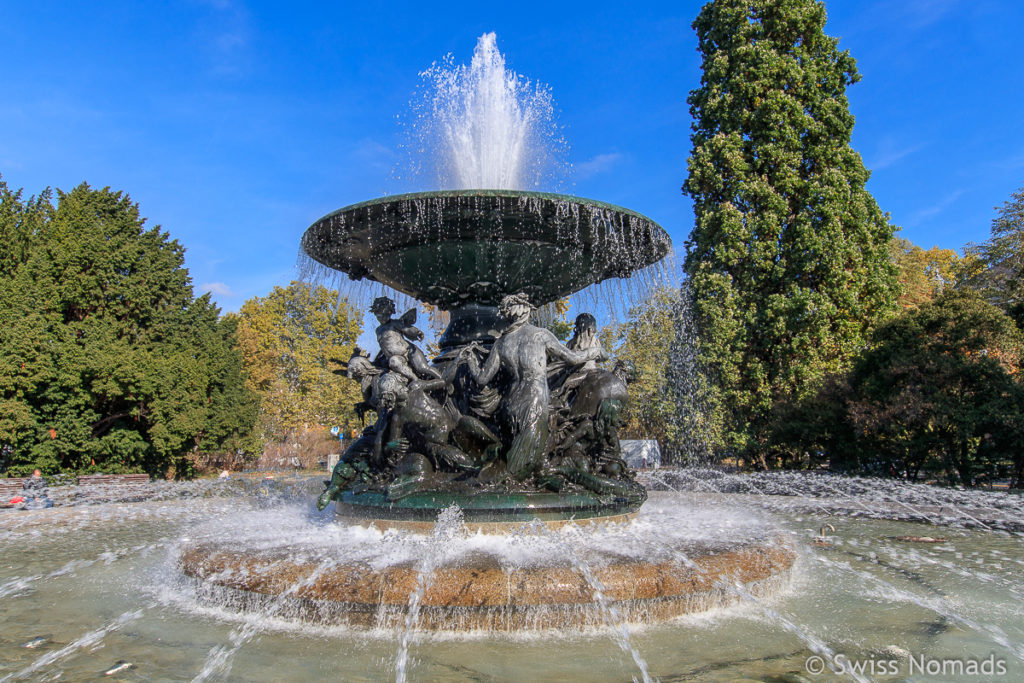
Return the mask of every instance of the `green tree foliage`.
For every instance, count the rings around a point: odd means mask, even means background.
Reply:
[[[675,291],[659,290],[646,302],[631,309],[627,321],[620,325],[605,328],[603,344],[613,353],[616,360],[631,363],[632,371],[629,386],[630,402],[623,416],[621,434],[623,438],[642,439],[657,439],[662,446],[675,439],[677,428],[677,407],[669,383],[669,358],[677,336],[678,310]]]
[[[280,441],[290,432],[314,427],[356,422],[352,406],[361,399],[358,383],[332,373],[329,366],[331,360],[348,361],[360,333],[362,315],[335,291],[301,282],[292,282],[287,288],[276,287],[265,297],[256,297],[245,302],[238,313],[238,334],[250,388],[261,396],[261,408],[257,432],[264,441]]]
[[[563,298],[550,303],[537,312],[541,314],[538,322],[548,329],[561,341],[566,341],[571,335],[574,329],[574,322],[570,321],[568,316],[571,305],[568,298]]]
[[[764,466],[763,450],[770,433],[774,405],[814,390],[823,376],[846,367],[874,325],[892,311],[897,289],[888,247],[894,230],[865,187],[869,174],[849,143],[853,125],[844,91],[859,78],[853,58],[823,32],[826,18],[823,4],[809,0],[715,0],[705,5],[694,23],[703,60],[702,86],[690,93],[694,146],[683,191],[694,200],[696,226],[687,244],[686,269],[693,288],[702,359],[720,388],[717,403],[727,417],[724,440],[729,451]]]
[[[990,239],[979,245],[968,245],[967,254],[976,257],[980,265],[968,280],[968,285],[982,292],[989,301],[998,306],[1015,318],[1019,325],[1024,326],[1024,186],[1011,195],[1010,199],[997,209],[998,215],[992,222]]]
[[[647,301],[631,309],[625,323],[602,329],[602,343],[618,362],[628,362],[633,370],[629,387],[630,402],[623,416],[622,438],[655,439],[660,443],[665,461],[682,462],[707,461],[715,445],[713,441],[720,430],[714,422],[718,416],[706,406],[707,384],[697,364],[687,289],[662,288],[654,291]]]
[[[240,445],[255,419],[255,398],[244,390],[240,356],[234,348],[234,324],[222,321],[208,296],[194,298],[180,245],[157,227],[145,229],[137,206],[123,193],[92,189],[84,183],[69,193],[59,192],[56,207],[47,193],[24,202],[4,186],[0,187],[0,233],[5,236],[1,258],[6,275],[0,283],[0,443],[12,446],[10,471],[23,474],[38,466],[45,471],[140,471],[163,476],[171,467],[178,476],[189,475],[188,454]]]
[[[866,473],[914,478],[925,477],[969,485],[1012,473],[1019,482],[1024,468],[1024,388],[1019,380],[1024,352],[1024,338],[1011,319],[974,292],[948,291],[916,311],[910,311],[877,329],[870,348],[856,363],[846,381],[839,380],[805,404],[800,418],[790,422],[782,441],[793,444],[803,441],[807,449],[829,459],[834,467]]]
[[[898,303],[902,310],[914,310],[931,301],[946,289],[956,286],[963,278],[974,258],[968,255],[960,258],[955,251],[934,246],[927,251],[903,238],[894,238],[890,244],[893,261],[897,269],[900,292]]]

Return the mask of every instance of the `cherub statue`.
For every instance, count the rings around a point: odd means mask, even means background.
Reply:
[[[423,340],[424,333],[414,326],[416,319],[416,309],[412,308],[398,318],[392,318],[396,310],[394,302],[389,297],[377,297],[370,308],[380,324],[376,330],[376,334],[381,350],[377,360],[384,359],[383,363],[388,369],[401,375],[411,382],[421,379],[441,379],[440,373],[429,365],[425,355],[411,342]]]
[[[372,363],[367,354],[356,345],[350,358],[347,362],[333,361],[340,366],[340,370],[331,371],[337,374],[344,373],[347,377],[359,382],[363,400],[354,406],[357,415],[362,419],[368,410],[377,410],[377,399],[379,379],[384,371]]]

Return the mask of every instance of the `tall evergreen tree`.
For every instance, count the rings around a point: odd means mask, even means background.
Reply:
[[[714,0],[705,5],[694,23],[704,64],[701,86],[690,94],[693,150],[683,191],[693,199],[697,224],[687,244],[686,270],[691,279],[701,334],[701,357],[720,387],[719,406],[726,419],[725,441],[732,452],[762,465],[774,404],[812,390],[824,374],[847,366],[853,354],[865,344],[869,330],[892,310],[896,293],[895,270],[888,255],[893,228],[865,188],[869,173],[849,144],[854,121],[849,112],[845,89],[860,78],[852,57],[824,32],[826,16],[823,4],[812,0]]]
[[[68,193],[59,192],[56,207],[46,195],[22,203],[18,194],[1,189],[0,234],[17,236],[0,256],[6,276],[0,279],[0,447],[9,446],[8,466],[13,473],[31,472],[36,466],[46,471],[143,471],[155,475],[187,475],[189,453],[238,446],[256,421],[256,398],[245,390],[240,355],[235,346],[234,322],[222,320],[207,295],[194,299],[182,247],[158,227],[147,229],[136,205],[124,194],[82,185]]]

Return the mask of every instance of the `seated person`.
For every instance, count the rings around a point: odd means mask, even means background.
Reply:
[[[23,482],[23,486],[20,495],[24,500],[19,506],[20,509],[40,509],[53,507],[54,503],[48,496],[48,491],[45,479],[42,476],[40,469],[35,469],[31,477]]]

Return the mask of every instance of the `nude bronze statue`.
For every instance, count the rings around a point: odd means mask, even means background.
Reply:
[[[378,363],[390,371],[399,373],[411,382],[421,378],[430,379],[440,379],[440,373],[429,365],[425,356],[412,342],[422,340],[424,336],[422,331],[414,326],[416,319],[416,308],[410,309],[397,319],[392,317],[396,311],[394,302],[389,297],[378,297],[373,303],[370,310],[380,323],[376,330],[376,335],[380,348]]]
[[[618,436],[621,411],[628,401],[625,366],[612,373],[597,365],[608,358],[599,340],[595,316],[585,312],[576,317],[574,336],[563,346],[550,330],[529,323],[534,308],[525,292],[502,298],[497,313],[507,323],[491,344],[477,340],[446,351],[432,366],[414,343],[424,336],[415,326],[415,309],[396,319],[394,302],[382,296],[371,307],[380,324],[376,332],[382,348],[373,362],[357,348],[343,368],[349,377],[360,382],[362,396],[357,411],[375,410],[378,419],[345,451],[317,503],[319,509],[342,496],[372,491],[394,504],[416,492],[497,490],[502,492],[585,490],[607,499],[642,501],[645,494],[621,459]]]
[[[499,304],[499,313],[509,324],[497,339],[481,365],[475,353],[483,351],[477,342],[473,342],[462,350],[458,360],[467,362],[470,375],[479,386],[489,385],[502,372],[504,384],[499,412],[504,434],[511,441],[505,456],[507,471],[515,480],[522,481],[530,477],[541,464],[548,445],[549,430],[550,398],[547,373],[549,356],[574,366],[606,358],[599,346],[574,352],[562,345],[551,331],[528,323],[534,309],[525,293],[505,296]]]
[[[563,402],[568,399],[572,393],[586,378],[588,374],[599,369],[596,360],[591,360],[579,366],[573,366],[557,360],[549,366],[549,385],[554,387],[552,391],[552,400]],[[597,335],[597,323],[593,315],[589,313],[581,313],[575,320],[573,337],[567,342],[566,347],[572,351],[581,352],[591,349],[599,349],[602,357],[607,357]]]
[[[388,489],[388,499],[396,499],[406,494],[431,470],[478,471],[484,465],[484,455],[492,455],[500,443],[497,436],[480,421],[470,416],[455,416],[427,393],[444,388],[449,378],[413,382],[407,385],[397,373],[387,373],[381,380],[380,410],[387,421],[386,425],[377,435],[375,451],[381,453],[397,469],[407,470]],[[426,468],[421,464],[413,466],[408,462],[410,456],[427,456],[431,468]],[[475,452],[471,444],[482,444],[482,450]]]

